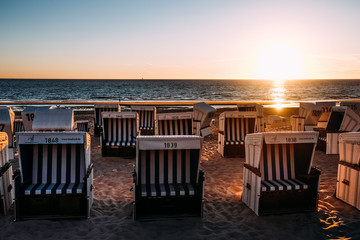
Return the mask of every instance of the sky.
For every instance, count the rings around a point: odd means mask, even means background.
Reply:
[[[157,0],[97,0],[41,0],[0,0],[0,78],[64,78],[103,79],[291,79],[360,79],[360,0],[304,0],[300,1],[286,0],[185,0],[181,1]]]

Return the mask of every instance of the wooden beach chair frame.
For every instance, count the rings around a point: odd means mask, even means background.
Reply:
[[[351,132],[349,133],[341,133],[339,136],[339,160],[338,168],[336,189],[335,196],[339,199],[360,210],[360,173],[360,132]]]
[[[90,134],[83,132],[34,132],[22,132],[18,133],[17,137],[19,141],[19,163],[20,167],[18,173],[14,175],[15,189],[15,220],[40,218],[44,219],[63,218],[86,218],[90,217],[90,209],[93,202],[93,165],[90,158],[91,145]]]
[[[313,131],[304,131],[302,132],[272,132],[248,134],[245,141],[246,155],[243,178],[243,190],[242,201],[258,215],[275,214],[308,211],[317,211],[319,182],[320,170],[311,167],[315,151],[318,133]]]
[[[139,116],[139,125],[140,135],[155,135],[155,131],[156,111],[156,107],[154,106],[134,105],[130,106],[132,112],[137,112]]]
[[[120,104],[102,103],[95,103],[94,106],[94,116],[95,114],[94,121],[94,135],[96,136],[100,136],[102,132],[102,125],[103,127],[102,120],[102,112],[121,112],[121,108]]]
[[[332,108],[330,114],[329,119],[327,123],[326,128],[315,128],[314,130],[319,131],[319,138],[317,146],[318,149],[325,152],[327,154],[339,154],[339,134],[346,132],[355,132],[360,130],[360,116],[355,113],[351,108],[344,106],[336,106]]]
[[[135,156],[136,142],[136,138],[139,134],[139,117],[137,112],[102,112],[102,116],[103,130],[100,141],[102,150],[102,156],[122,156],[131,158]]]
[[[193,112],[176,112],[174,113],[157,113],[157,116],[155,128],[155,134],[158,135],[192,135],[193,133]]]
[[[13,176],[12,165],[10,161],[9,162],[8,143],[8,137],[6,133],[4,132],[0,132],[0,214],[7,216],[5,215],[7,215],[12,204],[14,199],[14,193],[12,183],[12,174]]]
[[[220,113],[219,120],[218,145],[218,152],[224,157],[244,157],[245,153],[245,138],[247,134],[256,132],[257,120],[257,114],[254,112],[246,112],[230,111]]]
[[[141,136],[137,138],[137,150],[136,165],[133,173],[134,185],[134,213],[133,211],[134,220],[139,219],[170,217],[202,217],[203,211],[204,183],[204,173],[199,169],[203,137],[197,136],[188,136]]]

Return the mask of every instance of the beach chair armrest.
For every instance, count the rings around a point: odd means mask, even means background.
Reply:
[[[245,163],[244,166],[244,167],[254,173],[256,176],[261,177],[261,173],[260,170],[250,165]]]
[[[84,179],[84,180],[90,177],[91,174],[93,170],[93,163],[91,163],[88,168],[86,174],[86,175]]]
[[[8,162],[2,167],[0,167],[0,177],[10,168],[11,164],[12,163]]]

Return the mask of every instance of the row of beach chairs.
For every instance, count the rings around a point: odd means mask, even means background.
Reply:
[[[15,214],[19,219],[38,215],[49,217],[64,215],[68,217],[89,216],[92,199],[92,165],[90,159],[90,139],[88,133],[72,131],[73,125],[73,117],[64,117],[68,111],[63,111],[56,117],[52,117],[52,121],[45,121],[40,117],[46,114],[38,114],[32,125],[34,132],[17,133],[20,158],[20,172],[15,175]],[[251,113],[248,118],[238,119],[230,113],[230,120],[225,120],[223,135],[227,132],[233,137],[239,137],[236,143],[228,144],[243,146],[245,150],[246,161],[244,169],[244,186],[243,201],[259,215],[272,213],[311,210],[316,209],[320,172],[311,165],[318,136],[317,132],[264,133],[261,129],[261,111],[254,107],[248,107]],[[205,177],[199,169],[202,136],[170,136],[138,136],[131,145],[136,147],[136,168],[134,172],[134,188],[135,192],[134,217],[158,214],[165,210],[167,214],[170,208],[163,205],[171,206],[174,213],[185,213],[202,216],[203,182]],[[245,132],[244,136],[232,127],[240,125]],[[0,172],[5,172],[3,165]],[[106,111],[103,115],[112,114]],[[246,132],[250,128],[255,130]]]

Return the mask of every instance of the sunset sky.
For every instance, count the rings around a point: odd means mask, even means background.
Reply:
[[[37,0],[9,1],[1,0],[0,5],[0,78],[102,78],[129,79],[149,78],[180,79],[255,79],[360,78],[360,1],[356,0],[304,0],[300,1],[242,0],[170,1],[148,0],[138,1],[134,0],[94,1],[90,0],[62,1]]]

